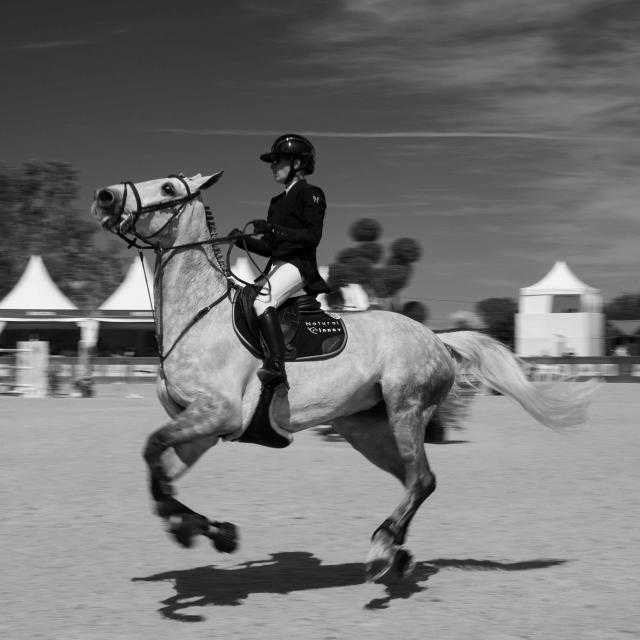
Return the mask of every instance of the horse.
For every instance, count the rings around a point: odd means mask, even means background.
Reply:
[[[219,237],[212,212],[203,202],[203,192],[218,181],[223,172],[206,175],[177,175],[135,183],[126,181],[96,190],[91,210],[102,226],[141,250],[154,249],[156,256],[154,276],[155,316],[160,362],[157,393],[171,420],[149,436],[142,454],[148,468],[149,488],[156,512],[179,544],[189,547],[197,535],[205,536],[221,552],[233,552],[238,546],[238,530],[233,523],[208,519],[176,499],[175,482],[209,449],[221,441],[241,440],[264,392],[256,374],[262,360],[243,345],[234,332],[231,301],[238,286],[219,246],[239,242],[238,237]],[[365,563],[366,580],[375,581],[390,576],[408,577],[415,563],[404,545],[410,523],[420,506],[436,488],[436,478],[425,453],[425,429],[440,404],[452,392],[457,375],[466,370],[480,382],[518,402],[537,421],[552,428],[582,424],[594,385],[587,383],[560,383],[551,389],[529,382],[520,362],[503,344],[481,332],[461,331],[436,334],[422,324],[400,314],[382,310],[369,310],[339,315],[347,328],[348,339],[343,349],[329,360],[288,362],[289,389],[278,388],[269,402],[269,419],[275,430],[292,440],[295,433],[320,425],[329,425],[370,462],[394,476],[404,485],[404,495],[386,519],[374,530]]]

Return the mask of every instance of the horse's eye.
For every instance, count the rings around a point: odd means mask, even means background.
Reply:
[[[162,190],[164,194],[171,196],[175,195],[175,189],[172,183],[168,182],[162,185]]]

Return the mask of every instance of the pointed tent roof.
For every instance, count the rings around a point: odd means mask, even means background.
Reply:
[[[134,258],[124,279],[117,289],[103,302],[98,311],[99,319],[105,321],[153,321],[151,298],[153,301],[153,281],[152,272],[145,258],[144,265],[138,258]],[[147,278],[150,286],[147,290]]]
[[[144,269],[142,262],[138,258],[134,258],[125,277],[120,285],[100,306],[100,310],[151,310],[151,305],[149,297],[149,291],[151,295],[153,301],[152,280],[150,277],[149,286],[149,290],[147,290],[147,281],[145,277],[145,273],[150,274],[152,273],[146,260],[144,260]],[[147,279],[151,276],[147,275]]]
[[[63,294],[54,282],[48,272],[41,256],[34,255],[30,257],[29,261],[21,277],[14,287],[0,302],[0,315],[2,319],[19,320],[49,320],[57,318],[66,320],[77,319],[78,313],[77,307],[68,297]]]
[[[54,282],[48,272],[41,257],[35,255],[30,257],[29,261],[21,277],[12,290],[0,303],[0,309],[40,309],[73,310],[77,308],[60,290]]]
[[[576,277],[564,261],[557,261],[546,275],[538,282],[530,286],[519,289],[522,295],[575,294],[581,294],[585,293],[590,294],[598,293],[599,290],[586,284]]]

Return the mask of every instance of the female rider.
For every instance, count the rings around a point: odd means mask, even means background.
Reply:
[[[316,250],[321,238],[326,204],[324,193],[321,189],[306,182],[306,176],[312,174],[315,168],[315,150],[309,139],[297,134],[285,134],[275,139],[270,151],[261,155],[259,159],[270,164],[275,181],[284,186],[284,191],[271,199],[266,219],[254,222],[254,231],[259,237],[247,238],[243,241],[248,250],[270,259],[257,283],[262,287],[253,305],[257,315],[261,333],[267,346],[267,357],[258,375],[263,384],[274,388],[282,384],[288,384],[284,364],[285,345],[276,309],[291,296],[303,294],[301,290],[311,295],[328,292],[329,288],[318,272]]]

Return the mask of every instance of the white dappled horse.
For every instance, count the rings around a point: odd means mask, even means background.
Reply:
[[[130,240],[152,246],[156,252],[155,291],[157,329],[161,354],[158,394],[171,420],[149,437],[144,454],[150,473],[151,492],[159,515],[167,520],[176,539],[188,547],[194,534],[206,535],[220,551],[233,551],[237,544],[235,527],[230,523],[210,521],[174,498],[173,482],[206,451],[220,440],[236,440],[247,427],[259,401],[261,387],[256,373],[262,362],[243,347],[234,333],[229,293],[231,282],[215,237],[213,217],[203,204],[201,192],[216,182],[222,173],[205,176],[174,176],[137,183],[125,182],[98,190],[91,210],[104,227]],[[435,334],[424,326],[400,314],[378,310],[343,315],[349,339],[342,353],[328,360],[287,363],[290,391],[277,393],[271,407],[271,422],[288,435],[318,425],[330,425],[372,463],[395,476],[406,489],[401,501],[373,534],[366,564],[366,576],[373,581],[391,570],[405,576],[412,568],[411,555],[402,547],[412,517],[437,484],[428,463],[424,443],[425,429],[435,410],[450,392],[457,372],[464,368],[487,385],[518,401],[537,421],[554,428],[582,423],[592,385],[561,383],[551,390],[529,383],[518,361],[507,348],[487,335],[468,331]]]

